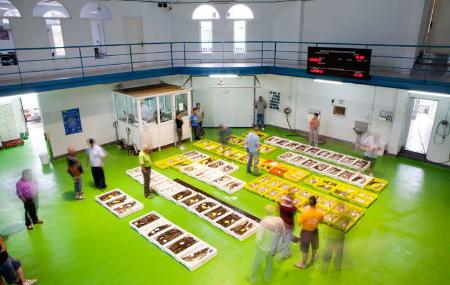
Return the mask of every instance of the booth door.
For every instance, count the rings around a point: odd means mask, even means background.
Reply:
[[[159,146],[163,146],[174,143],[176,140],[175,115],[173,111],[174,107],[173,95],[166,95],[158,97],[158,104],[159,126]]]
[[[182,94],[177,94],[174,96],[175,100],[175,116],[180,113],[182,116],[183,123],[182,130],[182,139],[190,139],[192,135],[192,134],[189,117],[190,104],[189,93],[180,93]]]

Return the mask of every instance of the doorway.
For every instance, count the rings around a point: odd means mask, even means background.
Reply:
[[[409,151],[421,154],[425,154],[427,153],[432,131],[438,104],[438,101],[419,98],[412,98],[411,106],[412,105],[411,111],[410,122],[406,143],[405,149]]]

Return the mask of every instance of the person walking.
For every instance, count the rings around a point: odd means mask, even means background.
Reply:
[[[310,196],[308,202],[310,207],[300,215],[299,222],[301,226],[300,243],[300,247],[303,254],[301,261],[295,264],[296,267],[301,268],[307,268],[306,264],[309,253],[310,245],[312,248],[312,254],[311,263],[315,262],[318,257],[317,251],[319,247],[319,233],[318,228],[319,224],[323,221],[324,215],[320,210],[316,208],[316,203],[317,201],[315,196]]]
[[[222,125],[219,126],[219,140],[222,145],[225,146],[227,145],[230,138],[231,133],[231,129],[227,126],[222,124]]]
[[[16,184],[16,193],[20,200],[24,203],[25,213],[25,224],[28,230],[32,230],[34,224],[41,224],[44,222],[38,218],[37,212],[38,208],[38,193],[37,182],[33,180],[33,175],[31,169],[26,169],[22,171],[22,176]]]
[[[177,148],[178,146],[181,150],[182,146],[181,145],[183,132],[182,131],[183,122],[181,113],[179,111],[176,115],[175,123],[176,123],[177,142]]]
[[[254,132],[250,131],[247,135],[245,139],[245,144],[246,150],[248,154],[247,171],[247,173],[251,173],[251,168],[253,164],[254,170],[253,176],[254,175],[259,175],[258,171],[259,155],[259,146],[260,148],[259,136],[254,133]]]
[[[364,159],[369,161],[371,163],[370,164],[367,170],[368,175],[373,176],[374,168],[378,157],[380,153],[383,149],[380,145],[380,136],[378,133],[374,133],[370,132],[363,141],[361,146],[365,151],[364,155]]]
[[[262,264],[265,263],[264,280],[266,282],[270,282],[271,276],[273,269],[273,260],[278,250],[281,237],[284,235],[285,231],[283,220],[279,217],[275,216],[275,208],[271,205],[266,205],[265,210],[266,216],[260,222],[260,226],[256,234],[256,250],[252,266],[252,270],[248,280],[250,283],[255,284],[257,280],[259,270]]]
[[[71,176],[72,177],[74,182],[74,186],[75,198],[78,200],[83,200],[84,198],[82,188],[82,179],[83,169],[79,160],[76,155],[75,148],[72,146],[67,149],[68,152],[67,157],[68,170],[67,171]]]
[[[294,227],[294,217],[297,209],[294,204],[295,197],[293,192],[289,192],[287,195],[283,196],[279,204],[279,210],[280,218],[283,220],[285,229],[285,234],[283,235],[281,247],[280,252],[279,260],[282,261],[291,257],[291,251],[290,247],[292,239],[292,235]]]
[[[198,117],[199,122],[200,136],[204,136],[203,121],[205,117],[205,115],[201,105],[198,101],[196,104],[196,105]]]
[[[149,199],[151,199],[155,197],[155,192],[150,189],[151,175],[151,170],[152,162],[150,154],[151,150],[150,146],[145,144],[144,144],[139,154],[138,160],[141,167],[141,169],[144,179],[144,196]]]
[[[264,130],[265,125],[265,120],[264,116],[265,110],[267,107],[267,103],[264,101],[262,96],[259,96],[258,100],[255,102],[254,106],[256,110],[256,116],[257,126],[258,126],[260,130]]]
[[[88,140],[88,144],[87,153],[89,158],[89,162],[91,166],[91,171],[94,181],[95,186],[99,189],[104,189],[107,187],[105,181],[104,168],[103,170],[104,163],[103,161],[106,156],[106,154],[103,148],[95,143],[95,140],[91,138]]]
[[[190,117],[191,126],[192,126],[194,132],[194,136],[195,140],[199,140],[201,139],[200,130],[200,125],[198,115],[198,109],[196,108],[194,108],[192,113]]]
[[[35,284],[37,281],[37,279],[27,279],[25,278],[21,263],[20,261],[15,259],[8,254],[6,245],[0,236],[0,285],[4,284],[2,280],[4,279],[8,284],[31,285]]]
[[[309,124],[309,144],[311,145],[318,146],[319,142],[319,133],[318,135],[319,130],[320,122],[318,113],[314,113],[313,118],[310,119]]]

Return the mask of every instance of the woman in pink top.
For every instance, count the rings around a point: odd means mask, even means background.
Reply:
[[[310,145],[318,146],[318,131],[320,123],[319,118],[319,114],[315,112],[313,117],[309,122],[309,141]]]
[[[41,224],[44,222],[38,218],[37,213],[38,192],[37,187],[37,183],[33,179],[32,171],[30,169],[26,169],[22,171],[22,176],[20,180],[16,184],[17,196],[21,199],[24,204],[25,212],[25,223],[28,230],[33,229],[33,224]]]

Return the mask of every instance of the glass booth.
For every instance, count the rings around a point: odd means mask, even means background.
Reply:
[[[177,139],[175,120],[176,114],[181,114],[183,121],[183,132],[182,139],[191,139],[191,127],[189,121],[191,106],[191,90],[182,88],[181,86],[166,84],[153,85],[117,90],[113,93],[115,104],[117,120],[117,134],[119,140],[124,140],[127,145],[135,145],[139,150],[143,144],[148,144],[153,149],[176,143]]]

